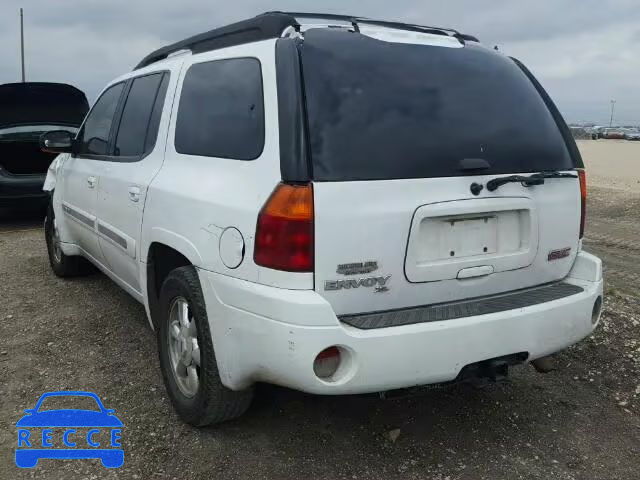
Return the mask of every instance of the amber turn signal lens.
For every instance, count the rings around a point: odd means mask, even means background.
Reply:
[[[584,169],[577,170],[579,178],[581,199],[581,212],[580,225],[579,238],[583,238],[584,234],[586,214],[587,189],[586,178],[586,173]]]

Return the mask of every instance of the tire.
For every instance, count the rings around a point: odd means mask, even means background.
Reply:
[[[222,384],[218,369],[204,300],[197,272],[193,266],[179,267],[170,272],[161,287],[158,309],[159,313],[157,338],[161,370],[167,391],[176,411],[185,422],[198,427],[223,422],[241,416],[249,407],[253,397],[253,388],[238,392],[230,390]],[[194,324],[197,331],[192,331]]]
[[[64,278],[87,275],[95,272],[95,268],[84,258],[80,256],[71,256],[65,255],[56,243],[59,242],[56,230],[56,223],[54,210],[51,201],[47,208],[44,226],[44,230],[50,266],[56,276]]]

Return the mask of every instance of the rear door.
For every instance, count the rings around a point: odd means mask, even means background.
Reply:
[[[62,209],[66,233],[64,240],[77,244],[97,262],[104,264],[105,260],[99,245],[97,235],[96,206],[101,164],[109,152],[108,147],[114,119],[124,89],[125,83],[118,83],[105,90],[88,115],[77,137],[77,151],[64,162],[61,174],[61,181],[58,191],[62,185]]]
[[[485,187],[491,178],[553,170],[570,172],[581,163],[571,155],[558,123],[534,85],[512,60],[488,49],[468,43],[423,40],[420,44],[391,42],[381,36],[311,29],[300,48],[304,77],[315,207],[315,289],[329,301],[339,315],[445,302],[499,293],[556,281],[567,275],[579,246],[580,192],[578,178],[546,179],[543,185],[527,187],[510,182],[491,192]]]
[[[169,113],[164,114],[168,87],[171,80],[170,72],[156,72],[128,80],[121,117],[115,128],[112,153],[100,166],[100,181],[97,200],[97,230],[100,246],[112,272],[135,292],[141,293],[139,273],[140,257],[140,247],[139,243],[144,205],[149,184],[163,163],[166,135],[159,136],[160,126],[163,119],[167,123]]]

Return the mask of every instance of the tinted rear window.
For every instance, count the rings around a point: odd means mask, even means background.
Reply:
[[[175,147],[177,152],[185,154],[245,160],[255,159],[261,154],[264,144],[264,115],[262,77],[260,62],[254,58],[236,58],[238,59],[219,60],[192,65],[187,72],[183,85],[176,126]]]
[[[360,34],[319,30],[308,31],[300,48],[304,79],[313,178],[320,181],[363,180],[442,177],[466,175],[459,167],[460,160],[482,158],[492,166],[482,174],[526,172],[574,168],[573,162],[555,121],[533,84],[513,61],[494,52],[469,44],[463,48],[452,48],[383,42]]]

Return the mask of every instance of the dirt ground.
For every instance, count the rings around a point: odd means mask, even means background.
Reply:
[[[57,479],[137,478],[142,479],[266,478],[381,479],[395,478],[449,480],[460,479],[639,479],[640,475],[640,249],[638,242],[640,231],[640,143],[593,141],[580,143],[590,174],[586,249],[602,257],[606,266],[606,296],[603,321],[594,335],[557,356],[558,371],[537,375],[529,365],[513,369],[508,383],[477,389],[465,385],[431,390],[420,396],[381,401],[377,396],[317,397],[275,387],[262,387],[254,405],[242,419],[217,427],[196,429],[182,423],[170,407],[159,372],[154,335],[147,325],[143,308],[102,275],[68,281],[57,279],[49,270],[39,221],[4,220],[0,227],[0,479],[38,478]],[[97,460],[41,460],[36,469],[20,470],[13,464],[18,432],[14,425],[26,407],[31,409],[42,392],[66,389],[94,391],[123,420],[124,467],[116,470],[105,470]]]

